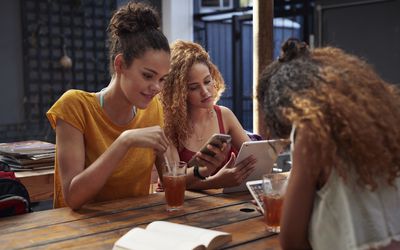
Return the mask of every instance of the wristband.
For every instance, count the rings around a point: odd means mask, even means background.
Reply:
[[[193,170],[194,176],[202,180],[204,180],[207,178],[203,176],[202,176],[199,171],[199,166],[197,165],[195,165]]]

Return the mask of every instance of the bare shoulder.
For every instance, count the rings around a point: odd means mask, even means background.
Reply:
[[[218,105],[218,106],[220,109],[222,114],[230,113],[233,114],[233,112],[227,107]]]
[[[226,133],[231,135],[232,137],[232,143],[235,148],[238,149],[240,148],[243,142],[250,140],[241,124],[235,115],[230,109],[226,107],[220,106],[222,117],[223,122],[225,130]]]
[[[222,117],[224,121],[224,123],[231,123],[233,121],[237,120],[237,119],[234,113],[227,107],[223,106],[219,106],[221,111]]]

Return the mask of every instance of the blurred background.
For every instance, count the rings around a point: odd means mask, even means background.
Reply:
[[[106,27],[113,11],[127,1],[115,0],[1,0],[0,5],[0,55],[0,142],[7,142],[32,139],[54,142],[54,134],[45,115],[50,106],[67,90],[71,88],[97,92],[109,83]],[[395,84],[400,83],[400,6],[400,0],[274,0],[273,5],[273,58],[277,57],[281,43],[289,37],[295,37],[305,41],[313,47],[324,45],[333,45],[360,56],[367,60],[385,80]],[[150,3],[161,12],[163,30],[171,43],[176,39],[194,40],[205,47],[225,78],[227,88],[219,103],[232,109],[247,130],[253,131],[253,0],[153,0],[144,2]]]

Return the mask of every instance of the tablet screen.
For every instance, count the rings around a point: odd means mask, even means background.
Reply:
[[[243,191],[247,190],[246,183],[248,181],[254,180],[261,179],[262,175],[267,173],[271,173],[278,156],[278,155],[282,153],[286,147],[290,142],[290,140],[282,139],[272,140],[250,141],[243,143],[238,154],[235,162],[235,166],[246,158],[252,155],[257,159],[255,169],[244,181],[241,185],[233,187],[225,188],[223,190],[224,193],[236,192]]]

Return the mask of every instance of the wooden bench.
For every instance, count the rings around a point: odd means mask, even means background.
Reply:
[[[54,169],[47,169],[45,170],[26,171],[20,172],[15,172],[16,176],[26,188],[28,191],[30,196],[31,202],[47,201],[53,199],[54,187]]]
[[[19,172],[15,172],[16,177],[22,182],[27,189],[30,196],[31,202],[36,202],[52,200],[54,192],[54,169],[45,169],[47,170],[23,171]],[[152,172],[152,177],[150,189],[150,193],[154,193],[157,187],[157,181],[158,175],[155,166]]]

